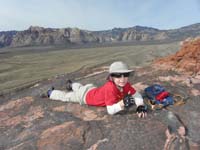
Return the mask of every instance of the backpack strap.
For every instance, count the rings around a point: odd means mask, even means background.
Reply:
[[[179,106],[185,104],[187,100],[189,97],[185,98],[179,94],[173,94],[172,96],[174,99],[174,106]]]
[[[164,106],[164,105],[160,103],[161,104],[158,104],[151,100],[146,97],[144,97],[144,102],[147,106],[149,110],[159,110],[165,107]]]

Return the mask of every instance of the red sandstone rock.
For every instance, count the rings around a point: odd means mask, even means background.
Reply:
[[[197,74],[200,73],[200,38],[196,38],[196,39],[185,40],[182,44],[181,48],[176,54],[163,58],[159,59],[155,61],[155,64],[159,65],[160,64],[169,66],[181,71],[185,71],[193,74]]]
[[[29,127],[33,125],[33,121],[35,120],[43,117],[44,113],[43,109],[39,106],[31,106],[34,100],[32,97],[24,97],[24,98],[16,100],[9,101],[9,102],[5,104],[0,106],[0,115],[1,127],[14,127],[20,124],[23,124],[24,127]],[[26,113],[22,115],[21,113],[17,114],[17,112],[21,112],[25,107],[30,107],[28,108]]]
[[[41,136],[37,144],[39,150],[56,150],[65,149],[63,148],[64,146],[67,150],[70,146],[70,140],[71,142],[75,140],[76,141],[75,143],[82,145],[84,142],[83,136],[85,133],[85,131],[84,126],[79,125],[77,124],[73,121],[70,122],[66,122],[60,125],[55,126],[51,128],[49,128],[42,132]]]

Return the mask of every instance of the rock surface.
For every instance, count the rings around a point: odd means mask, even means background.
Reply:
[[[179,94],[184,97],[188,97],[185,105],[177,106],[171,106],[163,110],[151,111],[149,110],[147,119],[139,119],[135,113],[135,106],[128,110],[113,116],[108,115],[104,107],[94,107],[83,105],[54,101],[47,98],[40,98],[40,94],[48,89],[52,85],[59,89],[64,90],[67,77],[85,84],[86,83],[93,83],[100,86],[105,82],[107,74],[99,67],[96,74],[94,70],[80,70],[74,73],[55,77],[54,79],[41,82],[34,86],[15,93],[9,96],[9,95],[2,97],[0,108],[0,149],[5,150],[23,150],[27,149],[32,150],[38,149],[43,150],[100,150],[111,149],[120,150],[124,149],[128,150],[135,149],[153,150],[168,149],[194,149],[192,150],[200,149],[200,130],[199,132],[200,112],[199,108],[200,102],[200,96],[194,96],[191,89],[200,90],[199,83],[192,83],[193,85],[189,85],[182,80],[172,80],[177,76],[182,77],[182,75],[173,71],[165,71],[158,69],[157,70],[150,67],[142,68],[136,68],[136,73],[130,79],[134,87],[142,92],[145,87],[153,83],[159,83],[166,87],[170,92]],[[188,129],[185,138],[179,136],[177,129],[172,133],[170,137],[176,137],[171,144],[165,134],[170,121],[168,117],[169,111],[175,114],[182,120],[177,123],[184,126]],[[163,80],[170,76],[169,80]],[[80,78],[84,76],[86,78]]]
[[[200,108],[200,77],[198,68],[200,40],[184,41],[181,50],[174,55],[163,59],[158,60],[156,65],[139,68],[134,68],[135,74],[129,80],[141,94],[146,86],[156,83],[163,85],[171,94],[178,95],[185,100],[185,104],[175,106],[170,106],[161,110],[148,110],[148,117],[143,119],[137,117],[135,112],[136,108],[135,106],[116,115],[108,115],[105,107],[93,107],[89,106],[50,100],[47,98],[41,98],[40,95],[48,90],[52,85],[57,89],[65,90],[65,83],[68,78],[83,83],[81,84],[93,83],[99,86],[106,81],[108,66],[99,66],[95,68],[83,69],[64,75],[59,75],[54,78],[40,82],[33,86],[20,91],[5,95],[1,95],[0,100],[0,150],[56,150],[105,150],[109,149],[120,150],[143,150],[162,150],[200,150]],[[170,69],[166,69],[163,65],[167,66],[170,65],[176,66],[176,70]],[[180,69],[185,72],[176,72]],[[195,76],[190,75],[191,71]],[[192,64],[187,62],[194,62]]]

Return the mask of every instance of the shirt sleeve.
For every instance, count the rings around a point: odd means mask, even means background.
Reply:
[[[118,102],[120,98],[118,98],[118,94],[116,93],[118,93],[116,89],[115,85],[112,84],[114,83],[109,83],[106,88],[105,91],[105,103],[107,107],[109,105],[110,106]]]
[[[124,109],[122,108],[121,107],[119,103],[114,104],[109,106],[106,106],[108,114],[113,115],[122,110]]]
[[[132,95],[135,101],[135,103],[137,106],[144,105],[144,102],[142,97],[140,93],[138,92],[136,92]]]

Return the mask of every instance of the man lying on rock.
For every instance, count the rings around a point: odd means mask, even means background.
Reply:
[[[108,114],[112,115],[117,113],[123,110],[128,108],[133,105],[136,104],[137,108],[136,112],[137,112],[139,118],[144,118],[146,115],[147,110],[144,104],[142,96],[134,89],[128,81],[130,74],[134,71],[129,69],[128,65],[123,62],[119,61],[115,61],[117,62],[112,63],[109,68],[109,74],[107,82],[102,86],[100,87],[96,87],[92,84],[87,84],[83,86],[82,84],[78,83],[74,83],[70,80],[67,81],[67,88],[68,92],[52,89],[48,90],[47,94],[50,99],[54,100],[58,100],[66,102],[77,102],[81,104],[86,104],[92,106],[106,106]]]

